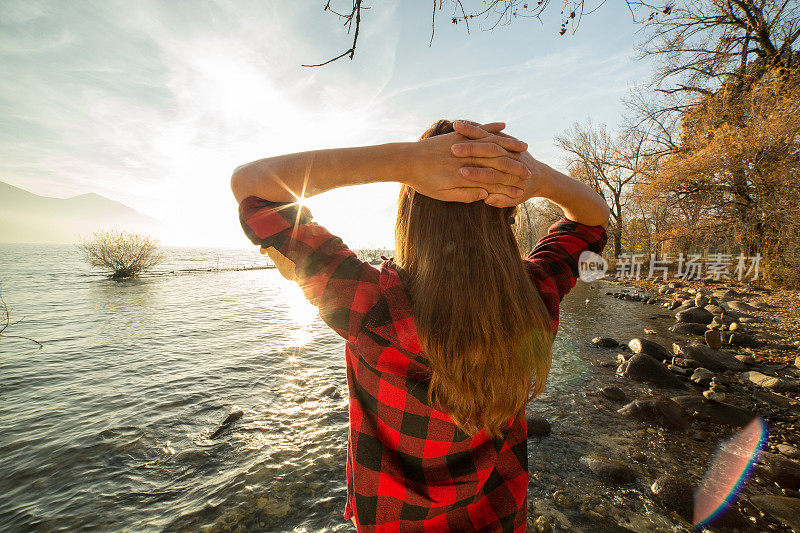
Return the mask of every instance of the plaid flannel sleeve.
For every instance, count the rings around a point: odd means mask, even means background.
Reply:
[[[553,316],[555,329],[558,324],[558,307],[562,299],[574,287],[579,276],[579,257],[585,251],[601,254],[607,242],[607,232],[603,226],[588,226],[563,217],[549,227],[547,234],[540,239],[524,261],[527,270],[537,286],[544,302]]]
[[[321,226],[313,222],[311,214],[307,207],[292,203],[268,201],[251,195],[239,204],[239,215],[241,226],[251,242],[258,245],[270,255],[283,276],[298,283],[309,301],[319,308],[319,314],[323,321],[348,342],[354,342],[366,314],[379,298],[379,270],[362,260],[337,237]]]

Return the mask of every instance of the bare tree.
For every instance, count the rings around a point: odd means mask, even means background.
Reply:
[[[571,176],[582,181],[591,187],[605,199],[611,210],[610,231],[614,239],[614,256],[621,255],[624,224],[624,209],[628,200],[629,190],[639,171],[637,160],[644,155],[642,151],[643,142],[640,137],[634,142],[624,138],[616,139],[609,134],[604,123],[596,126],[589,119],[585,125],[576,122],[562,134],[555,138],[556,145],[567,153],[567,165]],[[619,145],[624,142],[631,142],[630,148],[633,152],[626,162],[621,156],[621,149]]]
[[[451,24],[463,24],[469,34],[471,21],[488,22],[486,30],[492,30],[499,25],[508,25],[518,20],[535,19],[542,23],[541,17],[547,10],[556,9],[549,0],[431,0],[431,35],[429,45],[433,42],[437,12],[448,10]],[[332,58],[320,63],[301,65],[305,67],[316,67],[323,66],[345,57],[354,58],[362,22],[362,13],[372,8],[365,5],[364,0],[349,0],[346,4],[346,8],[336,8],[331,6],[332,0],[327,0],[322,10],[334,14],[353,36],[352,41],[346,50]],[[571,27],[573,34],[577,29],[583,16],[591,14],[605,4],[605,0],[597,0],[588,4],[585,0],[563,0],[560,4],[560,26],[557,33],[563,36]],[[665,6],[650,7],[640,2],[625,0],[625,4],[629,7],[633,23],[639,23],[656,20],[657,16],[665,11]],[[671,7],[667,7],[668,14]],[[667,6],[671,6],[668,0]]]
[[[43,347],[42,343],[34,339],[25,336],[17,335],[11,335],[5,332],[9,329],[8,328],[21,322],[23,318],[20,319],[15,322],[11,323],[11,314],[2,294],[2,281],[0,281],[0,315],[4,315],[4,322],[0,328],[0,342],[4,338],[17,338],[27,340],[35,343],[39,345],[39,349]]]
[[[92,238],[83,241],[76,246],[90,265],[112,271],[112,279],[121,279],[134,277],[162,262],[165,257],[158,250],[157,239],[124,231],[111,230],[95,232]]]

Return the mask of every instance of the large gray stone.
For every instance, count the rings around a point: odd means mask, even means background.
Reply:
[[[690,308],[678,311],[675,316],[679,322],[685,322],[706,324],[710,324],[714,318],[713,314],[704,308],[695,306]]]
[[[672,358],[672,356],[666,348],[655,342],[647,339],[639,338],[634,338],[629,341],[628,345],[632,352],[636,354],[641,353],[648,355],[659,361]]]
[[[660,387],[681,388],[685,388],[682,382],[661,362],[643,353],[637,353],[618,367],[617,372],[624,377],[636,381],[643,382]]]
[[[686,431],[689,427],[689,417],[684,408],[675,402],[667,398],[659,398],[655,397],[636,400],[626,405],[617,411],[621,414],[648,422],[653,423],[674,431]]]
[[[685,359],[689,359],[697,361],[701,363],[703,367],[715,372],[729,370],[738,371],[742,371],[747,368],[744,364],[736,359],[734,355],[727,351],[715,350],[703,344],[697,343],[686,344],[678,343],[673,343],[673,351],[675,355]]]

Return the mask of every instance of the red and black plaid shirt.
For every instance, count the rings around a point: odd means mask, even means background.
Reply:
[[[525,531],[528,473],[525,409],[512,422],[504,438],[492,440],[482,430],[471,436],[459,429],[449,415],[428,405],[426,396],[431,367],[418,342],[408,300],[395,265],[390,259],[377,268],[361,260],[338,238],[311,220],[311,212],[294,204],[273,202],[250,196],[239,204],[240,223],[249,239],[263,248],[275,248],[287,261],[276,261],[281,271],[299,283],[309,301],[318,307],[321,319],[345,340],[350,422],[346,468],[347,492],[344,520],[356,515],[359,531]],[[578,256],[586,249],[600,254],[607,242],[606,230],[599,226],[587,226],[562,218],[553,225],[523,262],[552,317],[554,334],[558,326],[560,300],[574,287],[578,274]]]

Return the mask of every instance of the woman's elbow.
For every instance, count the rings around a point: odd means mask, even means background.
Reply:
[[[248,182],[246,170],[246,164],[237,167],[232,174],[230,184],[231,190],[237,202],[241,202],[245,198],[250,195],[247,189],[247,182]]]

